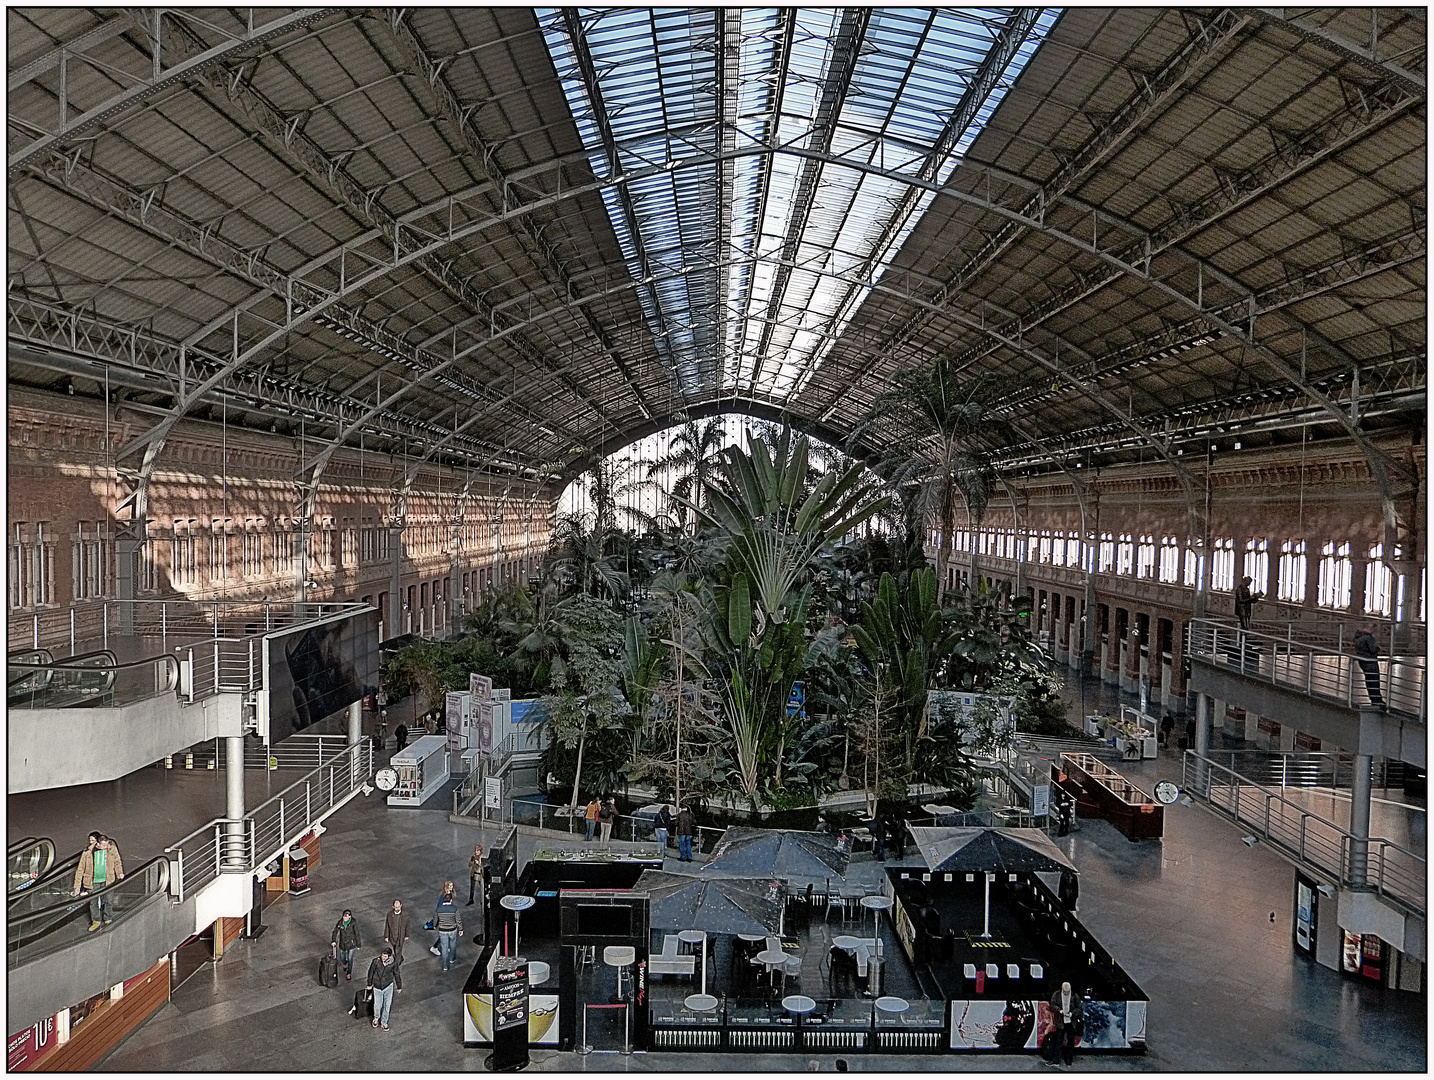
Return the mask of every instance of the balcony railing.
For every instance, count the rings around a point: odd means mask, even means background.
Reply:
[[[1288,633],[1283,637],[1240,628],[1235,622],[1213,619],[1194,619],[1190,623],[1186,639],[1190,656],[1264,682],[1348,708],[1369,707],[1376,691],[1390,709],[1413,716],[1424,722],[1426,711],[1424,655],[1407,654],[1371,660],[1355,656],[1351,645],[1342,649],[1305,642]]]
[[[1214,761],[1188,751],[1183,760],[1183,786],[1187,793],[1203,798],[1213,809],[1244,827],[1295,861],[1313,867],[1340,885],[1370,888],[1422,916],[1426,907],[1427,866],[1425,857],[1384,837],[1369,837],[1363,882],[1359,873],[1358,844],[1348,829],[1306,809],[1302,805]]]
[[[369,782],[373,764],[371,743],[366,740],[348,748],[248,813],[241,823],[217,818],[164,850],[174,864],[170,877],[172,893],[180,901],[217,877],[223,868],[249,872],[271,861],[295,843],[313,824]]]

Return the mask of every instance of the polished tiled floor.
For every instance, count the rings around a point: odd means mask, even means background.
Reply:
[[[1294,955],[1290,941],[1292,869],[1268,850],[1244,848],[1236,831],[1197,806],[1170,808],[1164,843],[1131,844],[1103,822],[1087,822],[1061,841],[1082,871],[1081,918],[1150,996],[1149,1051],[1144,1057],[1084,1058],[1078,1065],[1094,1071],[1298,1070],[1424,1070],[1426,1059],[1424,998],[1360,985]],[[444,876],[459,877],[478,830],[448,823],[444,810],[394,811],[375,797],[359,801],[332,818],[309,896],[283,898],[267,910],[268,933],[231,946],[224,960],[192,977],[163,1009],[100,1064],[105,1069],[131,1071],[174,1070],[312,1071],[335,1070],[467,1070],[481,1068],[483,1052],[461,1047],[461,987],[467,970],[439,973],[435,959],[412,946],[390,1033],[376,1032],[346,1016],[352,988],[324,989],[315,984],[314,971],[340,907],[354,907],[366,936],[359,969],[365,968],[387,904],[400,895],[421,919]],[[715,1060],[668,1052],[622,1056],[533,1052],[533,1067],[541,1071],[691,1071],[717,1068]],[[1031,1056],[846,1056],[852,1071],[1035,1071],[1043,1067]],[[802,1071],[810,1059],[830,1071],[837,1056],[722,1054],[721,1068],[734,1071]],[[1130,770],[1148,780],[1177,772],[1173,754]],[[523,836],[519,856],[525,859],[539,841],[531,834]],[[855,862],[854,874],[875,875],[876,863]],[[477,953],[466,937],[461,953],[470,965]]]

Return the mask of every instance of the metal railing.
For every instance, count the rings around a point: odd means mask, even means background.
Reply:
[[[108,649],[111,635],[157,637],[162,650],[192,642],[197,638],[244,639],[346,612],[369,609],[369,605],[354,602],[332,603],[267,603],[247,601],[205,601],[178,598],[162,600],[96,601],[30,612],[13,612],[7,620],[10,647],[76,651],[79,646],[97,643]]]
[[[250,872],[278,857],[319,821],[367,784],[373,768],[372,746],[367,739],[344,750],[247,814],[241,823],[222,818],[211,821],[164,850],[175,865],[170,877],[173,895],[181,901],[231,867],[237,872]]]
[[[512,799],[506,803],[503,820],[508,823],[525,825],[551,831],[570,834],[580,837],[585,835],[585,803],[571,809],[536,800]],[[614,817],[611,839],[637,843],[655,843],[653,820],[650,816],[619,814]],[[694,840],[694,851],[710,852],[727,829],[699,825]],[[669,850],[677,850],[677,840],[674,830],[669,829]],[[595,834],[594,843],[599,843],[600,829]]]
[[[1421,654],[1408,654],[1371,660],[1355,656],[1352,650],[1313,645],[1289,635],[1280,637],[1240,628],[1236,623],[1212,619],[1193,619],[1185,636],[1190,656],[1265,682],[1350,708],[1367,707],[1376,692],[1392,710],[1416,716],[1423,722],[1426,714],[1425,657]]]
[[[7,706],[16,708],[118,707],[173,692],[181,686],[182,666],[175,656],[163,655],[122,664],[116,663],[113,653],[102,651],[49,664],[7,662]]]
[[[35,957],[70,944],[86,936],[96,915],[103,915],[103,923],[121,920],[148,899],[166,891],[169,883],[170,863],[164,856],[157,856],[114,883],[92,893],[76,896],[70,894],[70,882],[65,882],[63,898],[43,905],[33,905],[22,911],[16,911],[16,905],[7,905],[7,966],[12,968]]]
[[[252,739],[244,739],[244,768],[267,770],[302,768],[313,769],[322,765],[335,755],[347,750],[347,734],[328,734],[306,735],[291,735],[270,747]],[[216,738],[192,745],[176,757],[192,756],[194,763],[201,768],[224,768],[227,764],[226,741],[222,738]]]
[[[1346,790],[1353,786],[1354,755],[1321,751],[1279,752],[1252,750],[1218,750],[1210,749],[1206,756],[1255,781],[1273,787],[1306,787]],[[1374,761],[1372,769],[1372,786],[1376,789],[1402,786],[1406,767],[1403,762],[1379,758]]]
[[[1380,836],[1367,839],[1367,859],[1359,859],[1359,847],[1348,829],[1306,809],[1298,803],[1214,761],[1187,750],[1183,760],[1183,788],[1298,863],[1309,865],[1344,887],[1368,887],[1422,916],[1425,911],[1426,859],[1414,851]],[[1359,873],[1361,860],[1365,865],[1362,882]]]

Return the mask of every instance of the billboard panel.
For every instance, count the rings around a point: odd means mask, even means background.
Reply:
[[[377,623],[377,612],[370,609],[265,637],[268,742],[273,745],[361,699],[366,687],[377,682],[379,669]]]

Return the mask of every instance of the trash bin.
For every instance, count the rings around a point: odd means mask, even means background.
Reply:
[[[884,995],[884,968],[885,960],[883,955],[872,955],[868,961],[868,991],[873,998]]]

